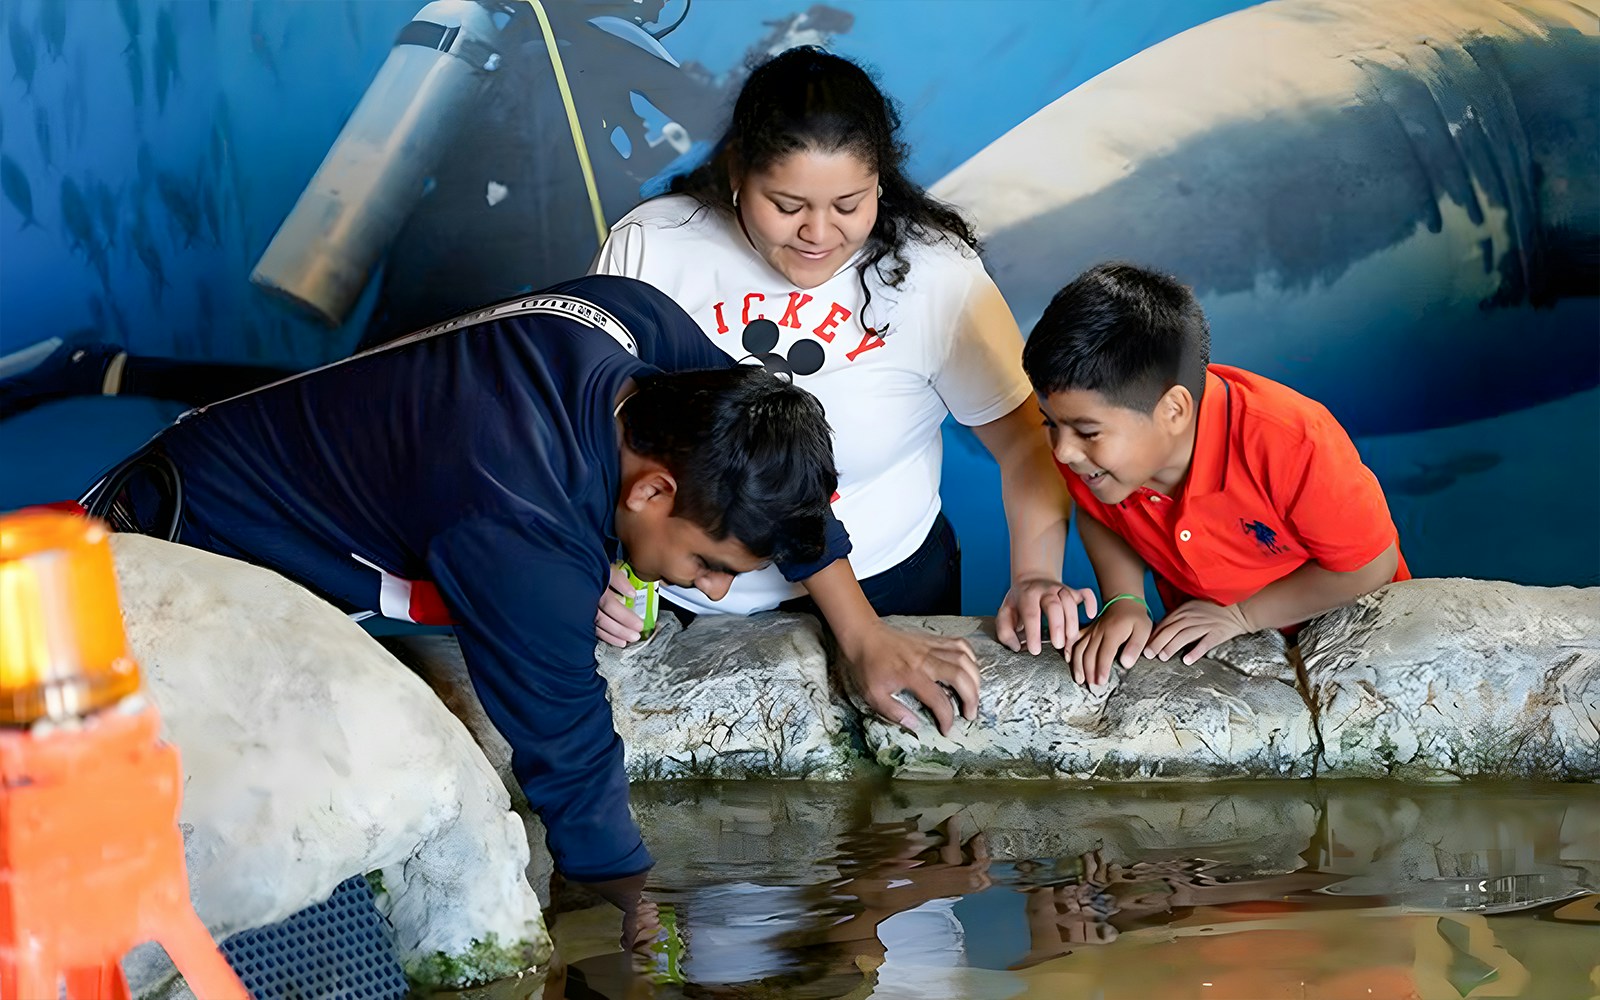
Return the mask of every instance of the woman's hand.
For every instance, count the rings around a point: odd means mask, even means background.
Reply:
[[[880,716],[914,733],[919,729],[915,714],[893,696],[901,690],[907,690],[934,715],[940,734],[948,734],[957,713],[951,699],[958,701],[961,715],[969,721],[975,719],[979,692],[979,671],[975,654],[966,639],[943,637],[895,628],[873,617],[870,623],[848,637],[838,635],[850,680],[864,700]]]
[[[1020,652],[1025,641],[1029,653],[1038,654],[1042,648],[1042,622],[1048,622],[1050,643],[1056,650],[1067,650],[1075,643],[1080,632],[1079,613],[1080,606],[1090,620],[1097,614],[1096,597],[1090,588],[1069,588],[1058,580],[1047,578],[1035,578],[1016,582],[1008,592],[996,616],[997,640],[1015,652]]]

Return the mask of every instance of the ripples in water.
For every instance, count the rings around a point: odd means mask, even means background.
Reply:
[[[923,1000],[1030,998],[1217,998],[1594,997],[1600,994],[1600,794],[1596,786],[1466,785],[1416,787],[1359,781],[1092,788],[1045,784],[827,786],[753,782],[635,786],[634,802],[657,863],[649,895],[661,908],[663,929],[650,956],[622,955],[616,947],[616,911],[583,905],[549,917],[561,958],[542,995],[554,1000],[692,997]]]

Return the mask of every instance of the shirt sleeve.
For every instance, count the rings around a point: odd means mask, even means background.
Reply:
[[[510,745],[514,775],[547,828],[547,842],[558,871],[575,880],[595,881],[634,875],[653,864],[630,812],[622,742],[614,730],[606,686],[595,666],[592,620],[606,578],[605,555],[565,532],[480,517],[460,524],[435,540],[428,557],[429,571],[458,624],[456,630],[471,680],[488,716]]]
[[[640,359],[666,372],[729,367],[737,362],[716,345],[710,337],[666,290],[644,279],[646,227],[638,223],[620,224],[612,231],[592,265],[588,276],[572,280],[558,287],[571,288],[581,295],[594,295],[601,303],[617,296],[631,297],[641,306],[641,313],[655,318],[645,329],[633,331],[640,340]],[[634,279],[626,282],[595,282],[595,275]],[[655,248],[659,255],[671,252],[669,245],[657,243]]]
[[[934,387],[954,417],[965,426],[980,426],[1006,415],[1032,395],[1032,388],[1021,365],[1022,339],[1018,325],[1004,298],[977,258],[963,257],[951,279],[965,282],[965,293],[954,313],[953,327],[949,333],[949,352],[934,377]]]
[[[853,547],[846,528],[834,515],[830,509],[826,515],[826,538],[824,555],[815,562],[799,564],[779,563],[778,568],[786,580],[792,583],[803,581],[830,565],[835,561],[848,555]]]
[[[644,267],[645,228],[637,222],[617,225],[611,232],[589,268],[589,274],[606,274],[642,279]]]
[[[1274,494],[1290,497],[1283,509],[1284,520],[1311,558],[1328,570],[1345,573],[1360,569],[1397,541],[1397,533],[1381,487],[1375,475],[1363,463],[1353,442],[1331,414],[1309,421],[1299,463],[1290,464],[1285,484],[1274,486]]]

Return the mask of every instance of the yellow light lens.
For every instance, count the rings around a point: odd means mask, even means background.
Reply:
[[[55,511],[25,511],[0,518],[0,725],[25,726],[41,720],[80,718],[108,706],[139,689],[138,668],[129,654],[116,589],[116,581],[105,528],[98,523]]]

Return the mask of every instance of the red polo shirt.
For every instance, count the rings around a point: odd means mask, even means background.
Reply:
[[[1169,612],[1191,597],[1231,606],[1311,561],[1339,573],[1362,567],[1399,540],[1379,482],[1362,462],[1349,436],[1324,406],[1279,383],[1237,368],[1214,365],[1208,367],[1190,470],[1176,496],[1170,497],[1142,486],[1120,504],[1104,505],[1070,469],[1060,469],[1078,507],[1126,540],[1154,572],[1161,597]],[[1411,578],[1402,555],[1394,580]]]

